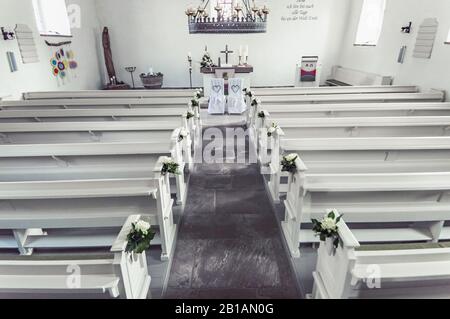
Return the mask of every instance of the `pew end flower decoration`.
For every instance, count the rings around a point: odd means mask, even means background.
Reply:
[[[192,112],[188,111],[185,115],[185,118],[188,120],[195,117],[195,114]]]
[[[253,92],[249,89],[245,88],[243,90],[245,96],[249,96],[247,97],[251,98],[253,97]]]
[[[201,88],[197,90],[194,95],[193,98],[198,100],[202,98],[203,96],[203,88],[202,90]]]
[[[127,236],[127,245],[124,251],[128,253],[141,254],[148,249],[149,249],[151,241],[155,238],[155,231],[151,229],[151,225],[149,223],[142,220],[140,220],[135,223],[132,223],[130,232]]]
[[[180,175],[179,166],[181,166],[172,159],[173,158],[168,157],[164,157],[162,161],[163,166],[162,167],[161,171],[162,175],[167,175],[165,174],[170,173],[176,175]]]
[[[268,129],[267,132],[267,136],[270,137],[272,137],[274,133],[278,132],[280,129],[280,128],[277,124],[273,123],[272,124]]]
[[[254,107],[256,107],[261,104],[261,101],[259,99],[255,98],[253,98],[251,102],[251,106]]]
[[[178,138],[178,142],[181,142],[182,141],[189,136],[189,132],[184,128],[181,128],[179,131]]]
[[[313,229],[314,233],[320,238],[320,241],[325,242],[328,240],[330,240],[334,249],[337,249],[341,241],[339,236],[338,229],[339,229],[338,224],[342,217],[336,210],[330,210],[324,217],[322,220],[312,219]]]
[[[293,174],[297,172],[296,160],[299,158],[298,154],[293,153],[285,156],[283,156],[281,163],[283,173],[284,172],[288,172]]]

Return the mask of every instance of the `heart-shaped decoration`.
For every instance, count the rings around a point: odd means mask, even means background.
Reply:
[[[233,85],[231,88],[234,93],[238,93],[240,90],[240,86],[238,85]]]
[[[215,85],[213,86],[212,87],[213,91],[217,93],[221,92],[222,88],[220,85]]]

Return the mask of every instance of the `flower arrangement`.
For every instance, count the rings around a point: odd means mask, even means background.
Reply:
[[[317,237],[318,235],[321,241],[325,241],[329,238],[331,240],[334,248],[338,248],[340,241],[338,230],[338,224],[342,217],[337,211],[331,210],[326,214],[324,218],[320,221],[316,219],[312,219],[313,226],[313,230]]]
[[[209,52],[205,52],[202,58],[202,59],[201,63],[200,61],[201,67],[211,68],[217,66],[214,64],[210,55]]]
[[[180,142],[184,140],[189,134],[189,133],[185,128],[181,128],[179,132],[178,138],[178,142]]]
[[[198,99],[197,100],[203,97],[203,89],[199,89],[195,92],[194,97],[194,99]]]
[[[281,128],[277,125],[278,124],[272,123],[272,125],[268,128],[267,135],[269,137],[270,137]]]
[[[155,73],[142,73],[141,72],[140,77],[162,77],[163,75],[163,73],[159,72]]]
[[[293,153],[282,157],[281,163],[283,173],[284,172],[296,173],[297,169],[295,162],[299,156],[298,155],[298,154]]]
[[[260,111],[258,114],[258,117],[263,119],[267,116],[265,116],[265,112],[264,111]]]
[[[195,115],[193,112],[188,111],[185,115],[186,119],[188,120],[196,116]]]
[[[260,100],[255,98],[253,98],[251,102],[251,106],[255,107],[261,104]]]
[[[169,157],[165,157],[162,162],[163,166],[161,170],[161,172],[164,176],[165,175],[168,173],[178,175],[182,174],[179,171],[179,164],[173,161],[173,159]]]
[[[141,254],[150,247],[150,243],[153,239],[155,235],[155,231],[151,230],[150,224],[140,219],[137,223],[132,223],[132,228],[130,232],[127,236],[127,245],[124,252],[130,253]]]
[[[253,97],[253,92],[250,90],[246,88],[244,88],[243,91],[245,96],[247,96],[251,98]]]

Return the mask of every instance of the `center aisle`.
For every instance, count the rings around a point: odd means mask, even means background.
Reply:
[[[181,223],[171,270],[165,297],[178,299],[241,298],[299,298],[295,275],[291,267],[289,259],[281,241],[281,234],[257,164],[235,164],[196,164],[190,178],[186,207]],[[224,131],[225,127],[219,128]]]

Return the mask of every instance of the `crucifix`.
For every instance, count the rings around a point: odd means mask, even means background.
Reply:
[[[228,55],[232,53],[234,53],[234,51],[229,51],[228,46],[227,44],[225,50],[226,51],[222,51],[220,52],[226,55],[226,64],[228,64]]]

